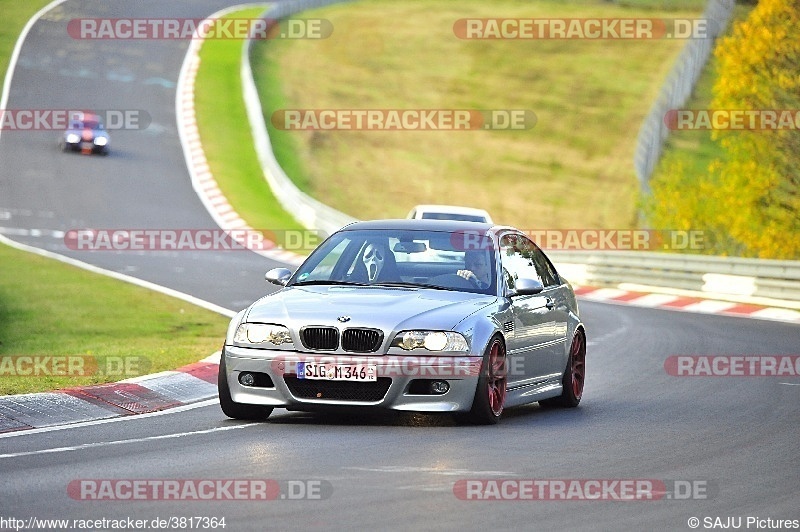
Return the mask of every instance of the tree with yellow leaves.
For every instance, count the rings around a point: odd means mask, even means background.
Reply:
[[[745,21],[736,24],[730,36],[721,39],[715,50],[718,67],[718,78],[713,90],[712,110],[753,112],[755,128],[723,129],[714,131],[713,137],[723,150],[725,156],[713,162],[706,175],[687,175],[682,168],[671,168],[666,178],[652,182],[653,195],[644,203],[652,224],[665,228],[703,230],[711,234],[709,251],[719,254],[767,258],[800,259],[800,0],[761,0]],[[788,120],[779,121],[776,128],[763,118],[775,117],[776,112]]]

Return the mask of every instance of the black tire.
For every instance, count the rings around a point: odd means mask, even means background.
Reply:
[[[497,424],[502,416],[505,401],[507,384],[506,357],[505,345],[501,336],[497,335],[491,339],[485,350],[481,372],[477,385],[472,407],[469,413],[457,416],[458,420],[472,424],[481,425]]]
[[[566,368],[562,380],[562,393],[560,396],[539,401],[540,406],[551,408],[572,408],[578,406],[582,398],[585,380],[585,366],[586,346],[585,335],[582,330],[578,330],[574,335],[571,346]]]
[[[218,377],[218,390],[220,405],[222,410],[225,415],[233,419],[250,420],[266,420],[272,413],[274,407],[270,407],[259,405],[250,405],[237,403],[232,400],[226,374],[225,355],[223,350],[220,361]]]

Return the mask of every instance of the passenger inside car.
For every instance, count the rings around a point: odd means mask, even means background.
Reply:
[[[353,275],[353,280],[358,282],[371,283],[393,281],[395,282],[400,280],[397,269],[395,257],[385,242],[379,241],[374,241],[365,245]]]

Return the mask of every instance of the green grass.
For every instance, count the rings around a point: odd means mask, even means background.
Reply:
[[[222,192],[241,217],[253,228],[272,231],[282,245],[281,230],[302,230],[300,225],[281,207],[264,178],[254,147],[243,99],[239,72],[243,42],[239,40],[210,39],[204,42],[200,53],[201,59],[195,87],[195,108],[199,132],[209,167]],[[265,10],[260,8],[240,11],[227,15],[232,18],[256,17]]]
[[[219,349],[229,320],[215,313],[198,308],[176,299],[28,253],[0,244],[0,369],[6,373],[0,376],[0,395],[44,391],[82,385],[109,382],[142,374],[171,369],[200,360]],[[46,1],[19,2],[15,0],[1,0],[0,7],[5,19],[0,27],[0,67],[6,72],[15,41],[27,21]],[[85,357],[85,367],[92,375],[83,377],[23,376],[11,374],[20,369],[27,371],[31,366],[20,357]],[[117,370],[119,360],[128,364],[122,375],[109,374],[108,369]],[[94,369],[105,370],[102,376]]]
[[[5,375],[0,375],[0,394],[22,393],[112,381],[175,368],[197,361],[220,349],[229,318],[165,295],[10,248],[4,245],[0,249],[0,368],[6,367]],[[113,357],[127,358],[136,365],[134,373],[121,376],[96,374],[78,378],[37,376],[21,377],[7,367],[2,359],[20,356],[89,356],[104,360]]]
[[[685,41],[671,40],[563,40],[467,41],[454,37],[453,22],[462,18],[524,18],[697,17],[705,3],[698,1],[681,2],[682,12],[663,8],[663,2],[636,2],[637,8],[596,1],[514,1],[383,0],[340,4],[302,14],[303,18],[322,17],[332,22],[335,32],[325,40],[273,40],[256,42],[253,65],[267,119],[278,109],[531,109],[539,117],[535,128],[523,131],[428,132],[424,131],[269,131],[279,161],[302,190],[357,218],[403,217],[414,204],[443,202],[487,208],[496,220],[523,228],[622,228],[636,226],[638,185],[632,165],[637,132]]]
[[[21,2],[18,0],[0,0],[0,11],[3,15],[3,22],[0,26],[0,70],[4,77],[7,70],[11,55],[17,39],[28,20],[40,9],[50,3],[50,0],[32,0]]]

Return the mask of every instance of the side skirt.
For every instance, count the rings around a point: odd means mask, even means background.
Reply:
[[[545,399],[559,396],[562,392],[562,376],[560,375],[556,378],[547,380],[533,384],[508,389],[505,404],[506,407],[512,407],[530,403]]]

